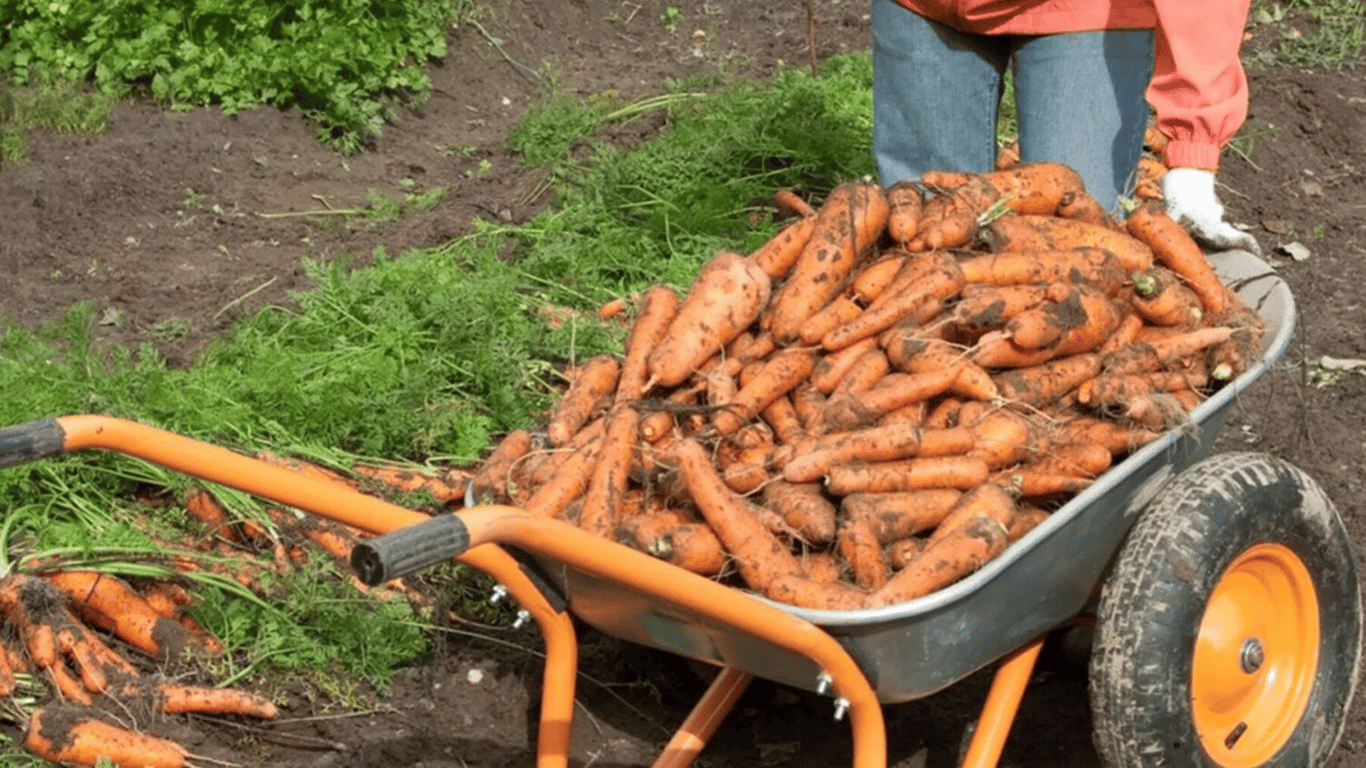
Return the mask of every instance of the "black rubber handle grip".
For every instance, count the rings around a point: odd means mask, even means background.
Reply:
[[[65,437],[64,432],[57,421],[49,419],[7,427],[0,430],[0,467],[10,466],[62,453]]]
[[[361,542],[352,548],[351,565],[360,580],[371,587],[460,555],[469,548],[469,533],[464,521],[454,514],[442,513],[423,521]]]

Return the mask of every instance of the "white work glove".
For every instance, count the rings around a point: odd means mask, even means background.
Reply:
[[[1243,249],[1259,256],[1263,253],[1260,245],[1251,234],[1239,230],[1223,220],[1224,210],[1214,192],[1215,175],[1211,171],[1194,168],[1174,168],[1162,175],[1161,186],[1167,214],[1186,228],[1196,240],[1207,246],[1220,249]]]

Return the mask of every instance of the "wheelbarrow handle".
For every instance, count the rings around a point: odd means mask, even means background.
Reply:
[[[42,458],[58,455],[63,452],[64,442],[64,431],[55,419],[47,419],[6,427],[0,430],[0,468],[16,465]]]
[[[357,543],[352,550],[351,565],[360,580],[371,587],[461,555],[469,548],[470,534],[467,526],[457,514],[443,513],[422,521]]]

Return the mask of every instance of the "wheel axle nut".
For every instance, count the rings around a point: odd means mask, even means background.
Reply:
[[[1265,651],[1258,638],[1253,637],[1244,641],[1240,654],[1240,664],[1243,671],[1249,674],[1258,671],[1265,661]]]

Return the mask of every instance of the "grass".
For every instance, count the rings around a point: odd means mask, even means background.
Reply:
[[[28,157],[27,132],[40,129],[83,135],[94,135],[103,131],[107,125],[111,108],[123,96],[119,90],[100,91],[63,79],[40,84],[21,86],[0,78],[0,163],[23,163]]]
[[[1251,26],[1270,26],[1278,34],[1275,42],[1247,57],[1250,64],[1263,67],[1278,66],[1295,66],[1328,70],[1357,69],[1363,62],[1363,51],[1366,47],[1366,5],[1358,0],[1253,0],[1249,16]]]

